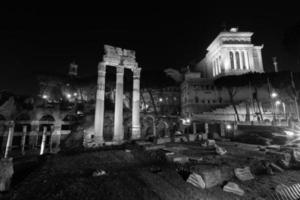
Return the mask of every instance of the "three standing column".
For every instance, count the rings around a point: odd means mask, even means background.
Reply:
[[[103,136],[104,118],[104,114],[105,86],[105,85],[106,65],[102,62],[100,62],[98,66],[98,75],[97,90],[96,99],[95,118],[95,140],[100,143],[104,142],[103,141]]]
[[[114,124],[114,141],[119,142],[123,140],[124,138],[123,118],[123,92],[124,72],[124,68],[120,66],[119,65],[116,69],[116,86],[115,101],[115,105]]]
[[[132,106],[132,139],[139,139],[141,136],[140,116],[140,76],[141,68],[134,68],[132,69],[133,73],[133,94],[132,101],[133,99]]]

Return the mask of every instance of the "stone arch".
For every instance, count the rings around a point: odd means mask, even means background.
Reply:
[[[50,114],[46,114],[42,116],[39,120],[40,121],[50,121],[54,122],[55,120],[55,118]]]
[[[163,120],[159,120],[159,122],[157,124],[157,133],[158,137],[163,137],[168,136],[168,132],[169,126],[167,122]]]

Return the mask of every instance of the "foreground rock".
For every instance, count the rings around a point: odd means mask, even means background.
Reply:
[[[0,192],[4,192],[9,190],[10,188],[11,179],[14,172],[13,167],[13,162],[12,158],[7,158],[9,159],[4,158],[0,160]]]

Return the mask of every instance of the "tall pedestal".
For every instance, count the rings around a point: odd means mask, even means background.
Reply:
[[[123,118],[123,84],[124,72],[124,68],[122,67],[117,67],[116,70],[117,70],[116,79],[116,85],[115,104],[114,125],[114,141],[119,142],[121,142],[124,138]]]
[[[98,143],[102,143],[103,141],[103,136],[104,118],[104,114],[105,86],[105,82],[106,66],[103,64],[105,63],[99,63],[98,68],[98,73],[97,90],[96,99],[95,118],[94,126],[95,128],[95,139],[97,142]]]
[[[132,114],[132,139],[139,139],[141,136],[140,117],[140,76],[141,68],[134,68],[133,71],[133,91]]]

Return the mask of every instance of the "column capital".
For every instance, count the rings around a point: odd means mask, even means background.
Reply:
[[[99,62],[98,67],[98,72],[104,72],[105,74],[106,70],[106,66],[104,62]]]
[[[134,68],[132,69],[133,73],[133,77],[135,77],[139,78],[140,76],[141,68]]]

